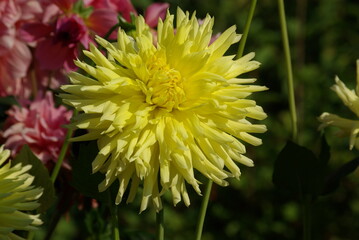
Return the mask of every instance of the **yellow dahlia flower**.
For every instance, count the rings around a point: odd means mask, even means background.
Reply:
[[[24,239],[12,232],[16,230],[33,230],[37,226],[43,224],[38,215],[33,215],[26,213],[26,211],[35,210],[40,204],[36,201],[42,194],[42,188],[35,188],[32,184],[34,177],[26,172],[32,167],[29,165],[23,167],[20,163],[12,167],[10,161],[6,163],[5,162],[10,155],[10,150],[4,150],[4,146],[0,146],[0,150],[0,239],[17,239],[15,240]]]
[[[101,171],[107,175],[99,187],[99,191],[104,191],[116,180],[120,182],[116,203],[120,203],[127,187],[131,181],[130,193],[127,202],[132,201],[139,185],[143,184],[141,211],[147,208],[150,199],[157,210],[161,209],[161,195],[167,190],[172,191],[174,205],[183,200],[187,207],[190,203],[185,183],[192,185],[196,192],[200,194],[199,182],[196,178],[195,169],[221,186],[228,185],[226,178],[231,177],[239,178],[241,172],[235,162],[253,167],[253,161],[243,155],[246,151],[243,141],[258,146],[262,141],[250,133],[264,133],[267,127],[250,123],[249,118],[262,120],[267,116],[254,100],[245,99],[254,92],[266,90],[265,86],[245,85],[256,80],[236,78],[241,74],[258,68],[259,63],[251,60],[255,54],[249,54],[237,60],[233,56],[222,56],[233,43],[239,42],[240,36],[235,33],[235,26],[228,28],[217,40],[210,44],[214,19],[208,15],[200,26],[194,13],[190,19],[189,14],[177,9],[176,30],[173,25],[174,16],[167,13],[166,20],[158,22],[158,42],[154,44],[150,28],[146,25],[141,15],[135,20],[136,30],[129,36],[123,30],[119,30],[117,43],[112,44],[97,36],[96,41],[108,51],[107,58],[93,46],[84,54],[95,62],[95,67],[77,60],[75,64],[88,73],[90,77],[74,72],[69,74],[72,85],[66,85],[61,88],[69,94],[61,94],[65,102],[82,112],[74,119],[73,127],[89,130],[87,134],[73,139],[83,141],[97,139],[99,152],[92,164],[93,172]]]
[[[353,120],[342,118],[337,115],[326,112],[323,112],[319,118],[322,123],[319,128],[321,129],[325,127],[330,125],[335,126],[341,128],[341,135],[350,135],[350,150],[352,150],[354,146],[359,150],[359,142],[357,136],[359,132],[359,120]],[[332,86],[332,90],[336,93],[345,105],[359,118],[359,96],[358,98],[359,90],[359,59],[356,63],[357,65],[357,85],[355,90],[351,90],[347,88],[345,84],[336,76],[335,79],[336,84]]]

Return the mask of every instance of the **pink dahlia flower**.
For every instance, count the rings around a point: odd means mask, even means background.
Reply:
[[[109,30],[113,26],[118,23],[117,17],[117,13],[116,8],[112,3],[111,5],[111,0],[83,0],[84,6],[82,7],[91,7],[93,8],[88,16],[86,17],[78,13],[74,12],[73,6],[76,0],[53,0],[52,2],[56,4],[57,7],[61,10],[62,14],[67,16],[76,15],[81,18],[91,34],[95,34],[97,35],[104,36]]]
[[[61,9],[62,14],[57,17],[54,22],[48,23],[37,21],[23,24],[21,34],[22,39],[30,43],[35,46],[35,55],[39,68],[44,71],[47,70],[55,71],[62,68],[66,71],[75,70],[76,68],[73,62],[79,54],[79,48],[84,47],[86,50],[90,41],[92,41],[90,35],[95,34],[102,36],[106,34],[109,29],[117,23],[117,14],[115,10],[111,9],[94,9],[91,13],[89,17],[85,18],[72,11],[73,0],[57,0],[53,2]]]
[[[92,6],[96,9],[112,9],[121,14],[126,21],[130,22],[131,20],[130,13],[137,15],[137,12],[134,7],[130,0],[84,0],[85,4],[88,5]]]
[[[58,6],[59,9],[66,14],[67,13],[68,13],[72,10],[73,4],[77,1],[75,0],[52,0],[53,3]]]
[[[31,91],[31,80],[27,78],[32,59],[31,53],[26,43],[22,40],[21,28],[23,24],[36,21],[47,21],[51,18],[58,12],[58,8],[48,0],[0,0],[0,82],[0,97],[11,95],[13,95],[24,98],[30,97]]]
[[[87,47],[89,42],[89,37],[87,28],[82,19],[75,15],[63,16],[58,18],[55,24],[50,25],[38,22],[26,24],[23,27],[22,37],[29,42],[38,41],[35,51],[35,56],[39,63],[41,69],[46,70],[57,70],[63,67],[67,70],[73,70],[75,66],[72,61],[77,57],[78,51],[78,44],[80,43]]]
[[[35,21],[48,22],[59,13],[59,8],[55,5],[53,0],[49,1],[50,0],[15,0],[21,9],[21,19],[24,21]]]
[[[126,21],[131,22],[131,14],[138,15],[136,10],[130,0],[87,0],[84,2],[88,5],[92,6],[96,9],[112,9],[121,14]],[[166,14],[166,10],[170,7],[168,3],[154,3],[147,7],[144,15],[146,23],[152,28],[156,27],[158,22],[158,18],[164,19]]]
[[[6,0],[4,1],[0,1],[0,77],[0,96],[2,97],[10,95],[17,95],[15,96],[25,95],[28,91],[23,84],[23,79],[26,75],[32,59],[30,51],[26,45],[26,44],[19,40],[17,36],[17,30],[16,25],[21,19],[21,9],[15,0]]]
[[[69,123],[72,115],[72,111],[68,110],[63,106],[56,108],[53,99],[51,92],[47,92],[44,98],[38,98],[33,102],[26,104],[24,103],[22,107],[14,106],[7,112],[8,117],[5,123],[5,130],[2,135],[6,139],[5,146],[12,150],[13,154],[17,154],[23,145],[27,144],[36,156],[43,161],[44,164],[47,165],[52,162],[56,162],[57,159],[66,135],[66,131],[62,126]]]
[[[157,27],[158,21],[159,18],[164,19],[166,15],[166,12],[169,7],[169,4],[167,3],[154,3],[147,7],[147,8],[144,15],[146,23],[152,28],[153,28]]]
[[[117,14],[117,12],[111,9],[95,9],[91,14],[85,21],[85,22],[87,26],[93,33],[102,37],[104,37],[111,28],[118,23]],[[118,35],[115,33],[110,36],[110,37],[115,39]]]
[[[130,0],[88,0],[84,2],[88,5],[92,6],[96,9],[93,13],[89,18],[90,21],[88,22],[92,29],[96,30],[100,36],[104,35],[113,26],[117,23],[117,15],[116,13],[120,13],[121,15],[126,21],[131,22],[131,14],[138,15],[137,11],[132,4]],[[151,31],[154,37],[154,43],[158,42],[157,41],[157,31],[153,29],[157,27],[159,18],[164,19],[166,15],[166,12],[170,5],[167,3],[153,3],[147,7],[144,14],[145,22],[152,28]],[[107,9],[114,9],[115,11],[115,15],[111,14],[105,14],[100,12],[109,10]],[[115,30],[110,37],[117,37]],[[101,23],[107,23],[106,27]],[[97,14],[96,11],[100,11]]]

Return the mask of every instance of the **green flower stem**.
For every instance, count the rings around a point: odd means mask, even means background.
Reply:
[[[64,142],[60,151],[60,153],[58,159],[50,177],[52,182],[54,183],[55,182],[61,168],[62,164],[67,152],[69,145],[69,139],[71,138],[73,131],[72,129],[68,129],[68,130],[66,134]],[[73,117],[77,115],[77,110],[74,110],[73,115]]]
[[[68,129],[67,133],[66,134],[64,142],[60,151],[60,153],[57,161],[53,170],[50,178],[53,184],[55,182],[61,168],[64,159],[68,149],[70,136],[71,138],[73,131],[74,130]],[[45,238],[46,239],[50,239],[61,217],[60,211],[56,211],[55,216],[53,216],[50,227]],[[32,240],[34,236],[34,232],[30,231],[27,238],[28,240]],[[73,116],[77,115],[77,111],[75,110],[74,109]]]
[[[111,34],[119,27],[120,27],[120,23],[118,23],[116,24],[110,28],[110,30],[105,34],[104,39],[108,40]]]
[[[115,240],[120,240],[119,228],[117,222],[117,217],[112,217],[113,225],[113,235]]]
[[[157,235],[156,240],[164,240],[164,208],[158,212],[156,212],[156,216],[157,230]]]
[[[31,70],[30,72],[31,86],[32,93],[34,98],[36,98],[38,90],[38,88],[37,83],[35,70]]]
[[[303,204],[302,208],[303,206],[303,240],[310,240],[311,238],[311,206],[312,204],[311,197],[306,195],[302,203]]]
[[[244,50],[245,45],[249,31],[251,23],[254,13],[257,1],[258,0],[252,0],[251,3],[249,14],[248,14],[244,30],[241,40],[239,44],[239,50],[238,48],[237,58],[238,58],[242,57]]]
[[[297,121],[296,108],[294,92],[293,77],[291,59],[289,44],[287,29],[285,13],[284,2],[283,0],[278,0],[279,14],[280,18],[281,32],[285,57],[288,79],[288,83],[289,105],[291,115],[292,129],[292,139],[295,143],[297,140]]]
[[[114,205],[112,199],[110,190],[109,189],[107,190],[108,194],[109,207],[111,214],[112,223],[113,231],[113,239],[116,240],[120,240],[119,225],[119,213],[117,205]]]
[[[51,223],[50,221],[50,226],[48,227],[46,235],[44,239],[45,240],[49,240],[51,239],[60,220],[62,215],[60,210],[56,208],[55,212],[52,216]]]
[[[35,236],[35,232],[33,231],[29,231],[28,235],[27,236],[27,240],[33,240],[34,236]]]
[[[201,240],[202,233],[203,229],[206,212],[208,204],[211,191],[213,182],[211,181],[213,180],[208,180],[208,182],[205,191],[201,206],[200,211],[200,215],[197,223],[196,234],[196,240]]]

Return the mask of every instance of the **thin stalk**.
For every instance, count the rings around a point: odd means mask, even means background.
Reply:
[[[244,50],[245,45],[249,31],[251,23],[254,13],[257,1],[258,0],[251,0],[251,4],[249,14],[248,14],[245,26],[244,31],[242,35],[242,37],[240,41],[238,50],[237,57],[238,58],[242,57]]]
[[[303,207],[303,240],[310,240],[311,238],[311,206],[312,204],[310,196],[306,196],[303,202],[302,201]]]
[[[53,215],[51,220],[50,225],[47,230],[46,236],[45,236],[44,240],[50,240],[52,237],[53,233],[54,233],[57,226],[60,220],[62,215],[59,209],[56,209],[54,215]]]
[[[35,236],[35,232],[33,231],[29,231],[27,236],[27,240],[33,240],[34,236]]]
[[[112,203],[113,203],[110,190],[109,189],[107,190],[108,194],[109,203],[109,207],[111,214],[112,223],[113,233],[113,239],[116,240],[120,240],[119,226],[119,222],[117,205],[113,205]]]
[[[288,98],[291,117],[292,127],[292,140],[297,143],[297,121],[296,108],[294,92],[293,75],[292,69],[291,58],[289,43],[287,29],[286,21],[284,4],[283,0],[278,0],[279,14],[280,18],[281,32],[285,57],[286,67],[287,71],[287,75],[288,83],[287,81],[288,89]]]
[[[51,175],[51,180],[53,183],[55,182],[60,170],[64,159],[68,149],[69,145],[69,139],[71,138],[73,131],[72,129],[68,129],[67,133],[66,134],[64,142],[60,151],[60,153],[58,159],[54,168]],[[77,110],[74,110],[73,115],[74,116],[77,114]]]
[[[112,217],[113,225],[113,235],[115,240],[120,240],[119,228],[117,223],[117,219],[116,217]]]
[[[52,183],[55,183],[57,177],[61,168],[64,159],[68,149],[70,136],[71,138],[73,131],[74,130],[68,129],[67,133],[66,134],[64,142],[60,151],[60,153],[57,161],[50,177]],[[50,239],[51,239],[53,232],[54,232],[61,217],[61,213],[58,209],[52,219],[51,224],[45,237],[45,240]],[[72,116],[74,116],[78,113],[75,109]],[[30,234],[29,233],[28,240],[32,239]]]
[[[158,212],[156,212],[156,219],[157,229],[157,233],[156,240],[164,240],[164,208],[162,209]]]
[[[110,30],[105,34],[104,39],[108,40],[108,39],[112,33],[116,30],[116,28],[120,27],[120,23],[118,23],[116,24],[110,28]]]
[[[204,223],[206,213],[210,195],[213,183],[212,180],[208,180],[204,195],[201,206],[200,211],[199,219],[198,219],[196,231],[196,240],[201,240]]]
[[[35,70],[31,70],[30,74],[31,82],[31,87],[32,93],[34,98],[36,98],[38,91],[37,81],[36,78],[36,74]]]

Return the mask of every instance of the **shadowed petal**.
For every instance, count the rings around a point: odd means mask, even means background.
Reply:
[[[113,10],[109,9],[95,9],[92,14],[91,14],[87,20],[87,26],[92,30],[98,35],[102,36],[102,37],[106,35],[106,34],[111,28],[112,27],[118,23],[117,17],[117,13]],[[117,31],[113,31],[111,38],[115,38],[117,35]]]
[[[52,38],[51,38],[40,42],[37,47],[35,53],[35,55],[39,62],[40,66],[41,69],[54,70],[61,68],[68,57],[68,55],[72,54],[70,49],[64,46],[59,42],[59,43],[54,44]]]
[[[21,39],[25,41],[30,42],[36,41],[42,38],[49,36],[52,30],[53,30],[51,26],[42,23],[36,22],[32,23],[27,23],[23,25],[19,31],[19,35]]]
[[[154,3],[147,7],[147,8],[144,15],[146,23],[152,28],[156,27],[158,23],[159,18],[164,19],[166,15],[166,12],[170,5],[167,3]]]

